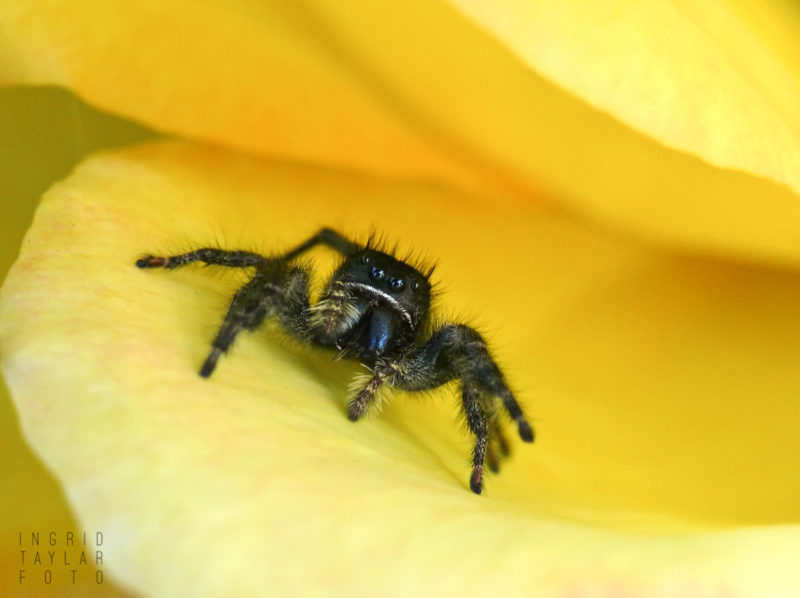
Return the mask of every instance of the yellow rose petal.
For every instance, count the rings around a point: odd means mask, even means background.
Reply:
[[[668,146],[686,152],[724,168],[740,170],[774,180],[800,192],[800,118],[797,107],[800,96],[800,45],[797,40],[800,11],[786,2],[760,2],[756,5],[740,0],[717,0],[702,3],[662,0],[633,3],[616,0],[603,0],[591,3],[548,1],[532,3],[521,0],[452,0],[455,5],[493,34],[535,71],[594,106]],[[776,25],[766,30],[752,19],[757,16]]]
[[[283,163],[267,163],[193,145],[159,144],[93,157],[46,195],[0,298],[3,368],[27,437],[63,482],[83,525],[106,533],[106,568],[127,586],[147,594],[239,595],[392,595],[427,594],[725,596],[790,595],[800,590],[795,570],[800,548],[796,438],[799,430],[794,327],[800,316],[800,286],[794,274],[679,256],[589,230],[579,222],[530,206],[499,209],[439,188],[382,181]],[[469,440],[455,422],[456,390],[449,387],[429,398],[398,395],[381,415],[353,425],[344,415],[347,380],[358,367],[282,341],[270,330],[243,336],[208,381],[196,374],[241,273],[192,268],[175,271],[138,271],[132,262],[144,252],[176,252],[211,243],[274,252],[295,243],[324,224],[364,237],[371,226],[439,261],[440,314],[460,314],[483,328],[538,431],[536,445],[514,442],[514,456],[499,475],[488,478],[485,496],[473,496],[467,487]],[[331,265],[329,251],[313,252],[322,273]]]
[[[650,5],[670,11],[672,4],[657,2],[628,7],[612,0],[595,2],[589,10],[584,1],[562,2],[550,13],[542,3],[509,3],[456,2],[481,28],[477,31],[456,20],[449,11],[428,3],[404,3],[417,9],[387,18],[381,5],[332,3],[318,7],[328,13],[329,28],[343,33],[359,55],[372,56],[384,81],[392,81],[410,107],[461,155],[480,155],[487,162],[549,191],[548,197],[584,215],[660,242],[765,262],[798,264],[800,257],[800,200],[797,174],[800,170],[800,128],[792,107],[800,104],[797,84],[800,58],[788,66],[769,57],[757,36],[747,37],[747,46],[760,54],[742,65],[732,48],[742,27],[705,29],[705,16],[690,10],[677,25],[665,32],[663,18],[649,18]],[[619,93],[620,80],[626,89],[654,88],[661,96]],[[410,35],[413,30],[414,46],[403,53],[395,51]],[[695,79],[715,84],[712,102],[706,87],[693,84]],[[753,81],[749,74],[757,66],[765,67]],[[718,35],[727,35],[722,49],[715,44]],[[555,38],[552,44],[542,44],[540,37]],[[631,33],[622,39],[617,30]]]
[[[612,0],[547,3],[457,1],[453,4],[416,0],[396,4],[344,1],[332,3],[158,2],[106,4],[80,0],[64,5],[40,2],[5,2],[0,9],[0,73],[5,82],[56,83],[68,87],[92,103],[164,130],[266,154],[394,176],[437,179],[471,190],[498,191],[529,201],[537,197],[536,189],[549,188],[549,198],[578,212],[663,243],[768,263],[800,264],[800,179],[799,62],[796,39],[791,37],[793,8],[759,2],[759,11],[715,1],[699,7],[657,0],[632,6]]]
[[[331,164],[338,167],[366,169],[376,174],[424,177],[434,175],[477,184],[475,176],[432,145],[378,100],[317,26],[312,13],[297,5],[281,3],[219,2],[199,4],[187,1],[98,4],[92,0],[78,0],[62,6],[46,1],[2,4],[0,11],[0,84],[55,84],[70,88],[95,106],[132,118],[167,132],[191,136],[262,153]]]

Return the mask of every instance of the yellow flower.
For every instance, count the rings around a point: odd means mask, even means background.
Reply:
[[[60,479],[84,527],[105,531],[108,573],[129,588],[155,595],[442,595],[759,596],[800,592],[796,440],[800,426],[796,373],[800,288],[794,268],[800,261],[800,120],[795,8],[779,5],[767,19],[751,5],[648,3],[405,2],[395,7],[380,3],[142,3],[101,8],[87,0],[60,10],[48,3],[6,4],[0,11],[0,75],[8,83],[60,83],[100,107],[185,137],[94,155],[45,195],[0,299],[3,368],[27,438]],[[442,314],[465,316],[485,330],[539,433],[535,446],[514,443],[515,455],[479,498],[467,490],[469,440],[454,423],[455,388],[447,387],[430,400],[400,394],[380,416],[353,425],[344,417],[345,387],[354,369],[323,354],[282,344],[274,332],[244,336],[209,381],[195,376],[229,296],[243,279],[235,273],[136,271],[131,262],[143,252],[171,252],[211,243],[280,252],[324,224],[363,238],[371,226],[439,260]],[[320,272],[330,268],[330,255],[315,251]]]

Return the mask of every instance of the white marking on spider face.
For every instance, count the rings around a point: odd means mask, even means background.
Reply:
[[[397,310],[410,327],[413,328],[413,324],[411,316],[405,308],[392,296],[372,286],[366,284],[354,282],[345,282],[344,285],[348,287],[356,288],[379,297],[391,305],[396,310]]]

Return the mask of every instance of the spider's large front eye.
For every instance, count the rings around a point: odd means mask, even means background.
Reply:
[[[400,291],[404,288],[405,284],[403,280],[399,278],[392,277],[389,282],[391,288],[396,291]]]
[[[386,276],[385,271],[377,266],[372,266],[370,273],[370,277],[376,280],[383,280]]]

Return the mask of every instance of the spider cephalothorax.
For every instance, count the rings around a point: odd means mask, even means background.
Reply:
[[[345,354],[351,354],[370,366],[380,357],[396,355],[410,346],[417,338],[427,318],[431,297],[431,286],[427,274],[423,274],[408,264],[380,251],[368,247],[348,255],[336,270],[317,304],[311,310],[311,327],[319,344],[336,347]]]
[[[256,330],[268,316],[274,318],[295,338],[315,345],[339,350],[339,356],[358,360],[370,369],[370,374],[348,406],[348,417],[355,422],[363,416],[383,386],[412,391],[429,390],[453,380],[460,381],[463,412],[469,428],[476,438],[470,487],[476,493],[482,492],[484,463],[497,472],[500,454],[509,454],[499,423],[498,400],[517,425],[519,435],[526,442],[533,442],[533,432],[480,335],[472,328],[459,324],[443,324],[426,337],[431,298],[430,269],[426,272],[385,252],[355,243],[328,228],[322,230],[283,256],[269,258],[250,252],[207,248],[169,257],[144,256],[135,263],[140,268],[174,268],[193,262],[254,269],[252,277],[234,296],[208,357],[200,369],[200,376],[210,377],[220,356],[228,350],[240,330]],[[309,269],[296,263],[297,256],[319,243],[327,244],[345,257],[313,307],[309,300]]]

